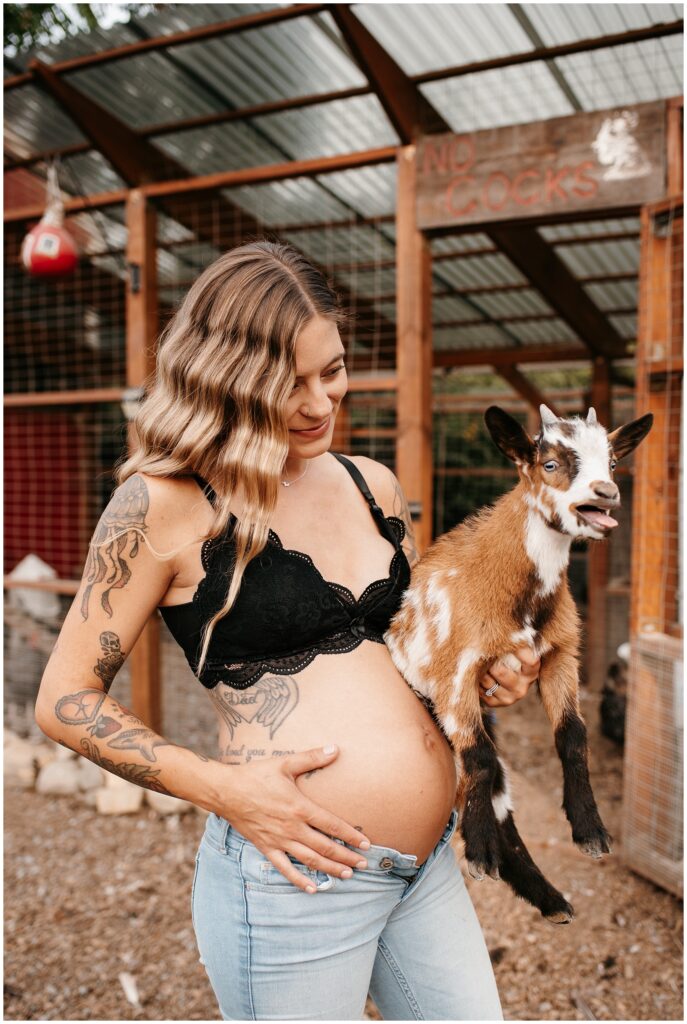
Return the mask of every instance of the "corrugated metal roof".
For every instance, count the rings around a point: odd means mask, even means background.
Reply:
[[[584,285],[585,290],[595,304],[602,311],[613,308],[627,308],[637,304],[637,291],[638,287],[637,280],[633,281],[614,282]]]
[[[525,65],[498,69],[422,85],[420,89],[440,112],[453,131],[464,132],[480,130],[512,124],[521,124],[570,114],[575,112],[569,101],[553,83],[548,69],[542,61]]]
[[[521,5],[546,46],[550,46],[623,31],[680,19],[683,15],[683,6],[678,4],[610,3],[566,4],[539,3]]]
[[[325,12],[82,70],[66,76],[68,81],[133,128],[293,96],[364,85],[366,79],[350,56],[331,15]],[[494,127],[676,94],[682,90],[682,35],[442,80],[420,88],[457,132]],[[407,73],[411,74],[678,19],[683,15],[680,4],[357,4],[353,11]],[[365,263],[394,259],[395,223],[352,227],[354,219],[395,213],[396,165],[388,164],[225,190],[219,194],[265,226],[334,220],[352,223],[319,231],[280,231],[313,259],[325,265]],[[396,144],[399,139],[376,97],[371,95],[156,137],[150,140],[194,175]],[[567,341],[576,337],[559,319],[524,321],[499,327],[488,319],[552,312],[535,288],[507,292],[435,298],[432,307],[436,321],[485,318],[484,326],[437,329],[436,347]],[[69,38],[34,54],[48,63],[191,27],[223,21],[287,4],[163,4],[144,17]],[[544,227],[540,232],[576,276],[637,272],[638,241],[633,239],[565,245],[566,239],[639,230],[637,218]],[[18,157],[83,141],[83,136],[55,103],[32,85],[8,93],[5,102],[5,144]],[[162,206],[158,223],[159,251],[159,282],[167,299],[184,289],[176,286],[216,256],[219,250],[164,214]],[[465,289],[526,282],[504,255],[496,254],[433,262],[433,288]],[[63,160],[62,185],[69,191],[88,193],[120,187],[123,182],[100,154],[90,153]],[[395,292],[394,268],[337,270],[337,282],[364,298]],[[123,246],[121,209],[82,215],[96,251]],[[636,301],[636,281],[584,286],[601,310],[630,308]],[[431,240],[433,254],[463,253],[493,247],[487,234],[475,233]],[[622,336],[635,336],[634,316],[610,316]],[[99,256],[119,274],[123,271],[121,256]],[[395,305],[377,302],[380,317],[395,318]]]
[[[563,244],[566,239],[573,239],[588,235],[624,232],[634,232],[639,237],[640,225],[639,217],[618,219],[601,220],[542,226],[538,232],[549,242],[559,242]]]
[[[576,277],[594,276],[606,273],[622,273],[637,272],[639,268],[639,246],[637,242],[629,241],[618,241],[614,242],[596,242],[585,245],[564,247],[560,245],[555,251]]]
[[[430,70],[467,63],[530,49],[531,43],[506,4],[356,4],[353,8],[355,14],[407,74],[414,75]]]

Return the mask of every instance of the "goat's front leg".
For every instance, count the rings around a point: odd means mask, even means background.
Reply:
[[[479,692],[479,681],[486,671],[487,661],[466,651],[461,654],[449,687],[435,699],[436,715],[454,749],[459,780],[456,805],[461,813],[460,829],[465,843],[465,855],[470,874],[477,879],[483,878],[485,873],[499,879],[500,844],[498,824],[493,804],[493,789],[499,766],[495,744],[483,727]]]
[[[542,664],[539,683],[541,698],[554,732],[556,747],[563,769],[563,807],[571,825],[573,841],[586,853],[595,858],[611,852],[611,838],[601,821],[589,779],[588,764],[587,731],[579,710],[578,687],[578,662],[572,654],[557,650],[546,656]]]

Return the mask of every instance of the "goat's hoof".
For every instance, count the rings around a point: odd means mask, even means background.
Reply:
[[[612,851],[612,841],[610,835],[604,831],[595,836],[587,838],[583,840],[579,840],[577,844],[582,851],[589,856],[595,859],[600,859],[604,853],[610,854]]]
[[[497,865],[489,865],[479,862],[467,860],[469,875],[479,881],[484,880],[485,874],[495,880],[500,880],[500,873]]]
[[[571,923],[574,917],[574,913],[573,909],[569,904],[567,909],[560,909],[545,915],[546,920],[555,925]]]
[[[468,860],[467,863],[469,873],[472,878],[478,881],[483,881],[485,874],[485,870],[484,866],[475,862]]]

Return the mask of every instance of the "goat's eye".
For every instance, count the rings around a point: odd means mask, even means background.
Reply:
[[[617,465],[617,461],[613,458],[610,462],[610,471],[614,471]]]
[[[545,471],[550,472],[556,471],[554,470],[558,468],[558,463],[554,460],[550,460],[543,464]]]

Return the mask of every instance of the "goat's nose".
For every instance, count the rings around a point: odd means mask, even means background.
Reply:
[[[595,481],[590,484],[592,492],[599,497],[619,503],[619,491],[618,487],[614,482],[608,481]]]

